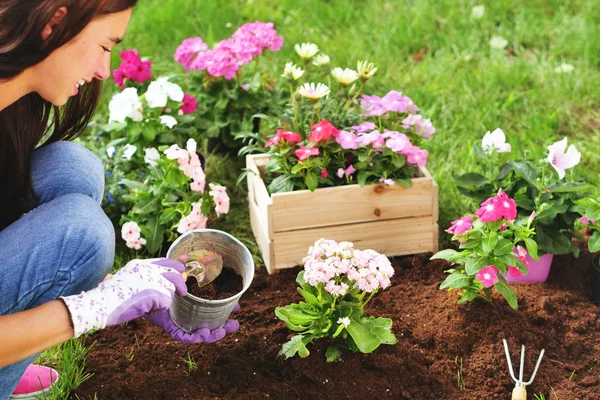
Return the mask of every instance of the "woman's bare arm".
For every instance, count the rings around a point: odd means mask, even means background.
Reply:
[[[69,311],[62,300],[54,300],[32,309],[14,314],[0,316],[0,368],[23,359],[36,353],[68,340],[74,336],[74,330],[71,323]]]

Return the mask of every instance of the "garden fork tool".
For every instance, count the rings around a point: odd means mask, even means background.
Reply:
[[[508,346],[506,339],[503,339],[504,347],[509,369],[511,377],[515,382],[515,387],[512,393],[512,400],[527,400],[527,395],[526,386],[530,385],[533,381],[536,375],[539,366],[542,360],[545,351],[546,350],[542,349],[536,364],[532,375],[529,381],[525,382],[524,383],[523,378],[525,355],[525,347],[526,346],[522,345],[520,362],[519,379],[516,378],[513,371],[512,363]]]
[[[182,275],[187,282],[188,277],[192,276],[196,278],[199,288],[207,285],[213,281],[221,274],[223,266],[223,259],[221,255],[213,251],[207,250],[197,250],[183,255],[179,257],[179,261],[185,264],[185,270]]]

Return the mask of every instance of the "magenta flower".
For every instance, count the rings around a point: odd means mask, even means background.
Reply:
[[[358,148],[357,137],[354,133],[347,131],[342,131],[337,135],[336,140],[336,142],[340,144],[343,149],[356,149]]]
[[[181,112],[184,114],[190,114],[195,112],[197,108],[198,100],[190,95],[186,93],[185,93],[182,101],[183,103],[180,107]]]
[[[476,279],[480,281],[485,288],[489,288],[500,281],[497,275],[497,270],[495,266],[491,265],[486,267],[479,271],[476,275]]]
[[[494,202],[494,198],[489,198],[481,204],[481,208],[475,212],[481,222],[491,222],[499,220],[502,218],[502,214],[499,209],[497,202]]]
[[[296,157],[298,157],[299,161],[302,161],[312,156],[318,156],[320,153],[318,149],[313,147],[310,147],[300,146],[300,149],[296,150],[295,153]]]
[[[508,269],[508,273],[511,277],[516,278],[517,278],[523,275],[523,273],[516,267],[512,266],[508,266],[507,269]]]
[[[335,127],[332,123],[327,120],[323,120],[318,123],[310,126],[312,132],[308,136],[308,140],[316,144],[318,144],[323,141],[328,141],[332,137],[337,137],[341,131]]]
[[[137,50],[125,50],[119,55],[123,61],[117,69],[113,71],[113,77],[117,85],[123,90],[125,83],[126,79],[134,81],[138,83],[142,83],[152,78],[151,69],[151,61],[142,61]]]
[[[592,224],[596,224],[597,221],[595,220],[590,221],[586,216],[581,216],[583,217],[579,218],[579,222],[583,223],[585,225],[589,225],[590,223]]]
[[[328,177],[328,172],[326,168],[322,168],[320,175],[320,176],[324,179]]]
[[[452,226],[445,231],[451,234],[459,235],[464,233],[471,229],[473,217],[471,216],[464,216],[459,219],[451,222]]]
[[[562,140],[554,143],[547,147],[549,151],[547,159],[557,172],[561,180],[565,175],[565,170],[575,166],[581,161],[581,153],[571,144],[567,151],[567,139],[566,137]]]
[[[494,198],[494,202],[497,203],[499,211],[503,217],[510,221],[512,221],[516,218],[517,214],[517,210],[516,203],[514,199],[510,199],[507,194],[500,189],[498,193]]]
[[[231,37],[239,39],[252,49],[252,55],[256,56],[262,53],[264,49],[275,51],[280,50],[284,42],[284,38],[278,35],[273,23],[265,23],[257,21],[253,23],[246,23],[236,30],[236,31]]]

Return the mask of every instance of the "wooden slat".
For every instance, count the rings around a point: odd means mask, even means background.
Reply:
[[[265,266],[269,274],[274,273],[274,256],[273,245],[268,236],[268,227],[265,225],[266,221],[261,215],[259,206],[253,201],[249,201],[251,227],[257,243],[262,255]]]
[[[339,241],[351,241],[357,249],[372,249],[389,256],[423,253],[435,251],[433,227],[437,233],[437,226],[434,226],[431,215],[422,217],[407,218],[351,224],[283,232],[276,232],[272,243],[275,251],[275,269],[289,268],[296,265],[300,265],[309,248],[317,239],[324,238]]]
[[[272,203],[273,232],[279,232],[342,224],[394,219],[408,217],[434,215],[434,198],[433,181],[430,177],[414,178],[412,188],[408,188],[398,185],[389,186],[383,185],[352,185],[318,189],[315,193],[307,190],[273,194]]]

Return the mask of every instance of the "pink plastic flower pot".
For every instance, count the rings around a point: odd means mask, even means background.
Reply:
[[[505,279],[510,283],[521,283],[544,282],[547,280],[552,262],[553,258],[553,254],[546,254],[540,257],[538,262],[532,258],[527,254],[526,259],[529,265],[528,269],[529,273],[526,275],[522,275],[518,277],[511,276],[511,274],[506,274]]]

